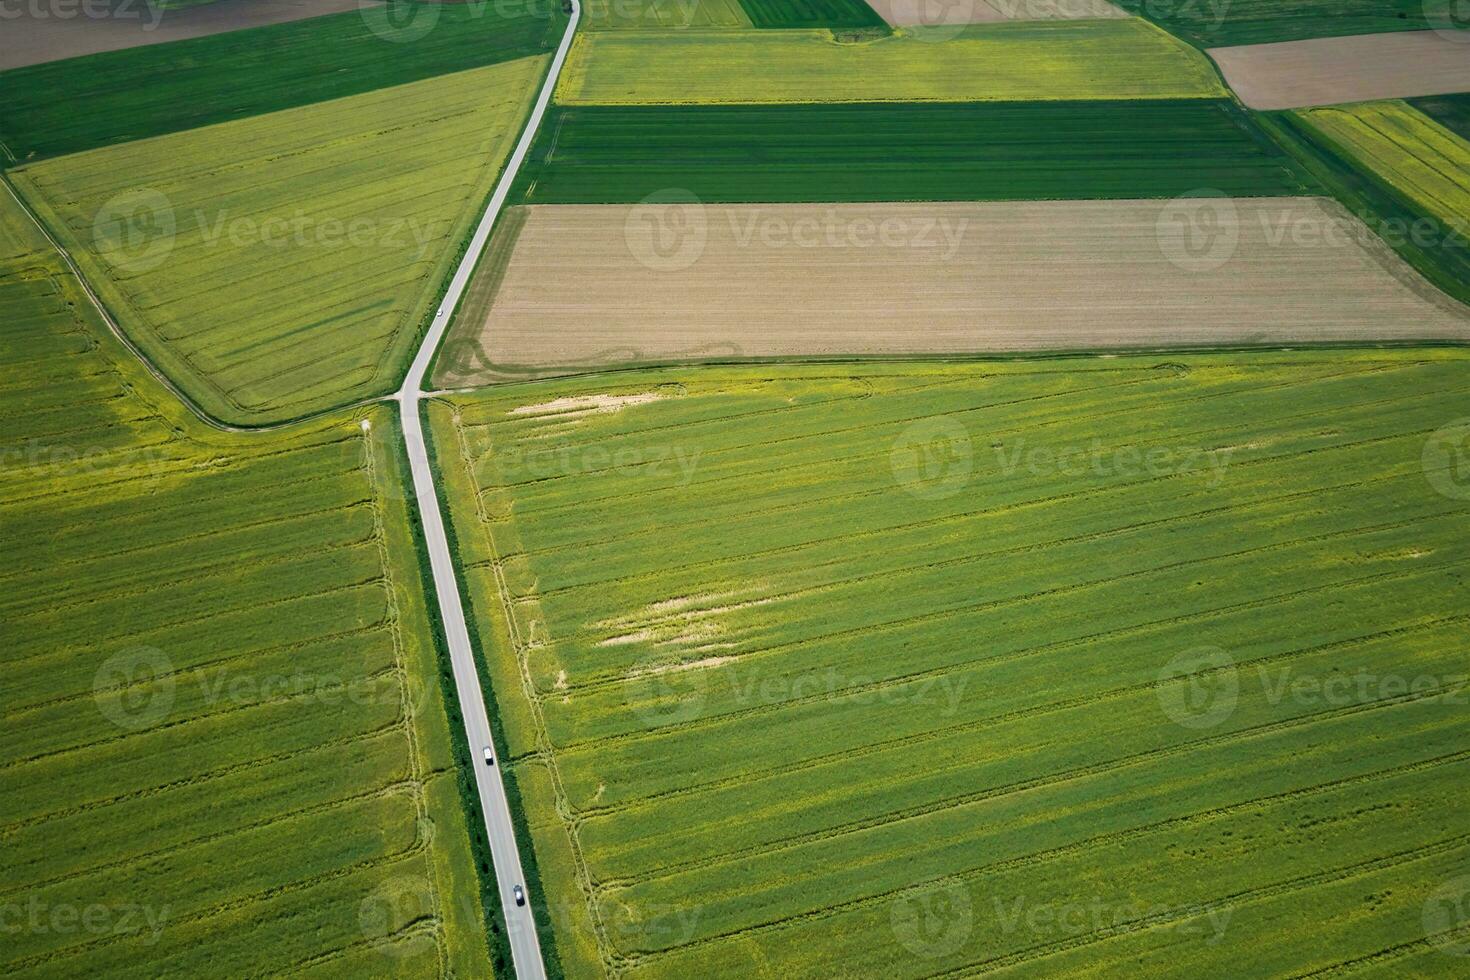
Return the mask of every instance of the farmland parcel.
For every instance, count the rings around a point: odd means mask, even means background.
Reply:
[[[122,49],[188,39],[328,15],[375,5],[372,0],[267,0],[220,0],[190,7],[154,0],[148,3],[121,2],[72,7],[69,17],[65,5],[7,4],[4,30],[0,32],[0,70]],[[110,10],[110,16],[96,17],[95,10]]]
[[[207,412],[233,423],[262,423],[288,419],[391,390],[468,227],[474,220],[518,131],[546,61],[538,56],[255,118],[63,157],[17,169],[11,173],[81,265],[125,329]]]
[[[1154,20],[1172,32],[1204,47],[1210,47],[1389,32],[1416,31],[1452,23],[1454,9],[1452,0],[1267,0],[1199,0],[1195,2],[1165,3],[1142,0],[1119,0],[1122,6]]]
[[[1458,452],[1470,406],[1464,353],[1422,351],[1100,358],[997,363],[682,369],[529,385],[443,399],[430,408],[472,598],[569,977],[829,977],[845,969],[902,978],[1005,968],[1024,976],[1136,974],[1141,962],[1169,975],[1296,975],[1369,963],[1401,975],[1454,974],[1467,920],[1448,899],[1470,859],[1470,817],[1462,802],[1470,755],[1463,578],[1470,485]]]
[[[1214,97],[1226,94],[1207,59],[1150,24],[1133,18],[1104,21],[989,24],[963,28],[914,29],[901,35],[847,43],[824,31],[724,31],[698,34],[659,32],[609,32],[579,36],[556,92],[562,104],[660,104],[1063,100]]]
[[[7,697],[0,746],[0,906],[6,913],[0,967],[7,977],[214,975],[484,975],[491,970],[467,826],[455,783],[446,716],[402,488],[392,416],[383,410],[340,416],[281,435],[231,437],[197,423],[97,322],[82,291],[7,195],[0,196],[0,540],[5,552],[0,680]]]
[[[1470,244],[1470,143],[1404,103],[1371,103],[1345,107],[1299,111],[1298,116],[1319,135],[1412,202],[1424,214],[1436,220],[1445,229]]]
[[[519,176],[519,199],[531,203],[634,203],[666,188],[683,188],[705,202],[984,200],[1172,197],[1206,187],[1236,196],[1297,194],[1318,189],[1244,112],[1226,100],[1189,99],[1164,101],[817,104],[765,106],[584,106],[555,108],[543,123],[540,136]]]
[[[513,3],[395,5],[395,16],[408,27],[429,26],[428,32],[403,44],[390,24],[375,20],[386,7],[370,6],[352,13],[21,69],[1,73],[0,138],[20,162],[80,151],[348,96],[546,52],[566,23],[555,0],[517,0]]]
[[[1248,107],[1269,110],[1459,92],[1470,89],[1470,31],[1458,37],[1431,31],[1422,31],[1215,48],[1209,50],[1234,91]]]
[[[964,0],[958,3],[951,0],[870,0],[871,5],[888,24],[895,26],[935,26],[1008,21],[1102,19],[1127,17],[1128,13],[1106,0]]]
[[[1297,342],[1470,338],[1470,312],[1437,293],[1337,205],[1318,198],[953,204],[533,206],[513,215],[462,310],[438,378],[442,385],[559,373],[619,364],[760,357],[875,355]]]

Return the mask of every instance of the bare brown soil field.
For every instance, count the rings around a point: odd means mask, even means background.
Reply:
[[[1207,53],[1217,62],[1231,87],[1245,104],[1260,111],[1453,93],[1470,90],[1470,45],[1434,30],[1338,37],[1207,49]]]
[[[355,10],[364,5],[377,5],[371,0],[267,0],[228,0],[177,9],[164,9],[157,0],[0,0],[7,15],[0,33],[0,71],[85,55],[205,36]]]
[[[1127,13],[1105,0],[868,0],[870,7],[891,26],[940,26],[1009,21],[1094,19],[1128,17]]]
[[[1205,199],[1183,201],[1019,202],[916,204],[701,205],[696,203],[531,206],[513,211],[469,295],[442,355],[436,383],[444,387],[637,364],[748,358],[931,354],[1283,343],[1470,339],[1470,311],[1442,296],[1335,202],[1315,198]]]

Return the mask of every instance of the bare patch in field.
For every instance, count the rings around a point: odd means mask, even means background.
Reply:
[[[555,416],[559,418],[571,418],[589,415],[615,413],[627,406],[645,404],[663,399],[664,395],[655,391],[629,395],[597,394],[559,398],[549,402],[519,406],[507,413],[514,416]]]
[[[1470,339],[1470,311],[1440,294],[1336,203],[1314,197],[1233,200],[701,206],[694,221],[669,222],[667,228],[697,228],[696,249],[671,239],[660,245],[675,261],[650,261],[645,240],[629,238],[632,217],[649,218],[648,206],[531,206],[485,321],[455,324],[463,340],[479,343],[492,367],[454,380],[472,383],[606,368],[609,351],[639,350],[642,364],[680,361],[685,351],[733,345],[750,358],[864,356],[1380,340]]]
[[[868,0],[870,7],[891,26],[943,26],[1010,21],[1065,20],[1120,18],[1130,15],[1106,0]]]
[[[1207,53],[1217,62],[1231,87],[1245,104],[1260,111],[1470,91],[1470,46],[1443,33],[1424,31],[1325,38],[1208,49]]]

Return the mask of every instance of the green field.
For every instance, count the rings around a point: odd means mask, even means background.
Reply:
[[[320,102],[541,53],[554,47],[566,23],[555,0],[516,0],[510,3],[412,4],[399,1],[395,8],[409,30],[419,23],[433,28],[407,43],[374,32],[370,14],[353,12],[44,64],[0,73],[0,141],[15,160],[24,162]]]
[[[1470,94],[1462,94],[1409,99],[1407,102],[1466,140],[1470,140]]]
[[[654,29],[762,28],[769,29],[832,28],[843,29],[871,29],[887,33],[887,26],[864,0],[589,0],[584,5],[584,29],[591,31]]]
[[[633,30],[658,28],[673,29],[708,28],[751,28],[751,22],[738,0],[587,0],[583,11],[585,30],[592,31]]]
[[[684,188],[707,202],[760,202],[1122,198],[1169,197],[1207,186],[1242,197],[1309,192],[1316,187],[1234,103],[1218,100],[1058,103],[847,104],[784,106],[637,106],[555,107],[542,123],[541,134],[518,178],[519,198],[528,203],[632,203],[666,187]]]
[[[450,752],[450,735],[404,497],[395,420],[386,408],[337,417],[277,435],[231,436],[206,428],[185,411],[93,317],[83,293],[5,195],[0,195],[0,453],[0,541],[6,553],[1,670],[6,722],[0,752],[0,899],[6,934],[0,965],[7,977],[211,975],[485,976],[491,969],[475,866]]]
[[[1325,37],[1431,29],[1425,11],[1437,12],[1453,0],[1265,0],[1206,0],[1195,3],[1149,3],[1144,0],[1118,0],[1117,5],[1128,11],[1153,20],[1166,29],[1202,47],[1212,47],[1286,41]]]
[[[829,977],[836,963],[895,978],[1008,967],[1018,975],[1292,975],[1363,962],[1399,975],[1452,975],[1461,962],[1425,941],[1424,902],[1470,860],[1466,613],[1460,601],[1470,483],[1439,428],[1470,413],[1465,354],[1423,351],[1092,358],[971,363],[690,368],[521,385],[436,401],[430,412],[469,589],[569,976]]]
[[[1301,110],[1295,115],[1317,134],[1411,202],[1423,214],[1436,220],[1449,234],[1457,234],[1470,246],[1470,143],[1404,102],[1374,102],[1341,107]]]
[[[1355,134],[1351,145],[1332,135],[1307,112],[1255,113],[1255,118],[1268,129],[1311,175],[1377,236],[1441,290],[1463,303],[1470,303],[1470,240],[1466,231],[1464,211],[1435,215],[1406,191],[1410,172],[1417,170],[1421,184],[1454,198],[1455,175],[1428,172],[1397,144],[1380,136],[1371,138],[1378,158],[1368,151],[1370,132],[1354,125],[1348,130]],[[1403,114],[1414,123],[1410,128],[1437,134],[1441,146],[1460,142],[1448,132],[1410,110]],[[1417,143],[1419,138],[1401,133],[1396,139]],[[1409,169],[1399,172],[1393,168],[1405,164]]]
[[[755,27],[770,29],[797,29],[821,27],[844,29],[874,29],[888,34],[888,26],[865,0],[739,0]]]
[[[235,122],[82,153],[19,168],[11,173],[82,266],[120,322],[188,394],[214,416],[238,424],[259,424],[297,417],[395,389],[400,371],[516,136],[547,59],[535,57]]]
[[[1226,93],[1210,61],[1157,28],[1136,18],[1112,20],[990,24],[968,27],[955,36],[949,28],[912,29],[901,34],[860,41],[841,41],[827,31],[611,32],[578,36],[556,91],[561,104],[774,104],[778,103],[1165,99],[1225,97]]]

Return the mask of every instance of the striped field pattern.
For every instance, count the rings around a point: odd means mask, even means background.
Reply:
[[[384,408],[266,436],[225,435],[193,420],[99,325],[75,282],[13,207],[0,212],[0,412],[6,418],[0,470],[0,543],[8,559],[0,575],[0,687],[5,690],[0,745],[0,899],[7,927],[0,965],[7,977],[211,975],[485,975],[490,969],[466,826],[453,776],[445,711],[404,502],[391,416]]]
[[[1462,786],[1470,768],[1464,593],[1470,470],[1461,454],[1470,399],[1462,353],[1377,351],[686,369],[525,384],[440,400],[431,411],[468,585],[568,976],[831,977],[834,964],[860,964],[864,975],[1293,975],[1369,963],[1395,972],[1454,973],[1455,920],[1440,928],[1438,888],[1466,872],[1470,839]]]

